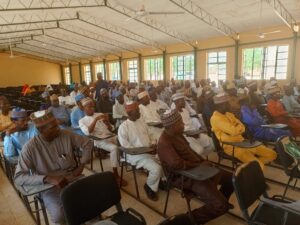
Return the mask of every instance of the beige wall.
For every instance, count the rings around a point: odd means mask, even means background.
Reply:
[[[241,33],[240,37],[238,53],[238,74],[241,74],[242,62],[242,52],[244,48],[266,46],[276,44],[288,44],[289,46],[288,78],[286,79],[290,79],[292,67],[293,35],[290,29],[285,26],[276,26],[278,27],[265,28],[260,32],[268,32],[276,30],[281,30],[280,33],[266,35],[264,39],[261,39],[257,36],[259,32],[257,30]],[[235,41],[229,37],[225,36],[203,40],[198,40],[197,47],[197,74],[194,76],[198,79],[203,79],[207,78],[207,54],[211,51],[220,51],[225,50],[227,53],[227,79],[232,80],[235,74]],[[189,54],[193,54],[193,48],[186,44],[176,44],[172,45],[166,46],[166,72],[165,76],[168,81],[171,77],[170,62],[170,57],[174,55]],[[127,81],[127,74],[128,70],[127,65],[127,61],[134,58],[138,59],[137,55],[130,52],[122,52],[122,69],[123,81]],[[143,79],[145,79],[144,68],[144,60],[151,57],[162,57],[162,51],[155,51],[152,49],[141,49],[142,59],[142,63],[141,68],[143,72]],[[300,40],[298,37],[298,42],[296,55],[295,72],[295,77],[300,79]],[[117,56],[110,55],[106,57],[106,69],[108,79],[109,77],[109,70],[108,63],[119,60]],[[79,73],[77,67],[73,73],[73,81],[79,82]],[[95,59],[99,64],[99,59]],[[94,66],[96,63],[93,63]]]
[[[15,86],[21,86],[25,84],[31,85],[50,84],[55,84],[61,82],[61,73],[59,64],[52,63],[40,60],[33,59],[25,57],[21,57],[9,58],[9,55],[5,53],[0,53],[0,87]]]

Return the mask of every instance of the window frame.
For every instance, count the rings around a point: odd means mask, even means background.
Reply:
[[[120,81],[121,79],[121,75],[120,71],[121,67],[119,61],[112,61],[114,62],[109,62],[109,80],[113,80]],[[117,76],[115,77],[112,73],[113,70],[116,70],[113,72],[117,72]],[[114,66],[112,65],[117,65],[116,68],[111,68]]]
[[[163,57],[150,57],[152,58],[148,58],[144,59],[143,64],[144,62],[144,72],[146,80],[156,81],[163,80],[164,80],[164,76],[163,61]],[[151,67],[153,67],[154,71],[152,71]],[[153,63],[153,65],[150,64]],[[150,70],[150,71],[147,70],[151,69]]]
[[[103,63],[96,63],[95,66],[95,80],[97,80],[97,73],[101,72],[103,77],[104,80],[106,78],[105,71],[106,73],[105,68],[105,64]],[[100,70],[101,71],[97,71],[98,66],[101,66],[102,67],[102,71]]]
[[[92,84],[92,75],[91,71],[92,73],[91,69],[92,69],[90,64],[85,64],[84,67],[84,80],[88,86],[91,82]],[[89,70],[86,69],[89,68]]]
[[[207,72],[206,70],[207,78],[208,78],[212,80],[216,81],[217,86],[218,85],[220,80],[221,80],[225,81],[227,78],[227,51],[225,50],[220,50],[218,51],[211,51],[207,52]],[[210,65],[216,65],[217,67],[217,80],[211,78],[210,75]],[[222,68],[225,70],[225,74],[220,74],[220,66],[224,66],[226,68]],[[224,56],[220,57],[221,53],[225,53],[225,60],[223,61],[222,61],[219,59],[224,57]],[[216,58],[216,62],[210,62],[210,59],[212,58]],[[210,57],[210,54],[214,54],[215,52],[216,56],[216,57]],[[224,76],[224,79],[220,79],[220,76]]]
[[[71,83],[71,74],[70,67],[64,67],[64,80],[65,84],[70,85]]]
[[[170,57],[170,73],[171,77],[175,80],[194,80],[195,78],[195,58],[194,54],[185,54],[181,55],[174,55]],[[187,59],[188,56],[191,64],[189,70],[186,69]],[[190,72],[191,73],[190,75],[186,74],[186,73]],[[176,61],[177,66],[173,65],[175,64]],[[180,76],[183,79],[179,79]],[[179,59],[181,59],[180,61],[179,63]],[[176,69],[176,73],[175,71]]]
[[[127,61],[127,80],[132,83],[138,82],[139,80],[138,62],[138,60],[136,59],[132,59]],[[133,78],[133,79],[130,78],[134,77]]]

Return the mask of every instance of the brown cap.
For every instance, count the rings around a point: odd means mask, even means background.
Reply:
[[[53,112],[51,112],[47,110],[42,110],[44,111],[39,111],[35,112],[30,115],[30,119],[32,120],[36,127],[41,127],[51,122],[56,120],[52,113]]]

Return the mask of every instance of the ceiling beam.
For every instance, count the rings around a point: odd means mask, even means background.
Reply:
[[[78,20],[107,31],[118,35],[134,41],[149,47],[155,48],[163,51],[164,49],[160,47],[160,45],[156,42],[142,36],[138,34],[123,28],[115,26],[115,25],[108,23],[102,20],[102,19],[78,12],[77,15]]]
[[[295,20],[291,14],[285,7],[281,2],[280,0],[261,0],[267,2],[273,9],[279,18],[294,32],[298,32],[299,30],[299,25],[297,25],[297,21]]]
[[[0,2],[0,12],[3,11],[20,11],[45,10],[66,9],[91,8],[98,7],[103,7],[105,4],[105,0],[68,0],[69,1],[63,0],[46,0],[48,1],[40,0],[13,0],[15,1],[9,0],[11,1],[4,1]]]
[[[166,35],[182,42],[192,47],[196,47],[191,43],[191,39],[187,36],[183,34],[171,29],[164,25],[150,18],[151,17],[144,16],[140,18],[136,17],[136,16],[135,12],[129,9],[124,7],[114,0],[107,0],[106,2],[106,6],[112,10],[129,18],[132,18],[132,20],[139,22],[150,28],[165,34]]]
[[[58,23],[59,28],[61,29],[83,37],[86,38],[99,42],[115,47],[118,49],[121,49],[138,54],[140,54],[139,53],[133,50],[132,51],[133,47],[127,44],[116,41],[112,39],[109,39],[97,33],[92,32],[88,30],[83,29],[79,27],[78,27],[68,24],[67,25],[63,23]],[[113,52],[114,52],[114,50],[110,50]]]
[[[234,29],[225,24],[214,16],[199,6],[194,2],[191,0],[168,0],[171,2],[187,12],[200,20],[210,26],[210,27],[226,36],[228,36],[234,39],[236,39],[238,34],[237,33]]]
[[[76,14],[75,12],[70,12],[64,11],[57,14],[58,13],[44,12],[42,14],[36,13],[30,13],[22,14],[16,13],[12,15],[14,16],[10,16],[10,14],[0,13],[0,26],[11,25],[21,25],[39,23],[46,23],[60,21],[64,21],[75,20],[77,19]]]

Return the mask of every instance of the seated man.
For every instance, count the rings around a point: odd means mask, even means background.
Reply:
[[[47,183],[55,185],[55,187],[47,191],[41,193],[41,198],[43,199],[46,208],[50,215],[51,219],[54,224],[65,224],[65,220],[62,205],[60,198],[60,193],[62,188],[79,177],[81,175],[84,168],[84,164],[90,162],[91,151],[93,147],[93,143],[87,138],[77,135],[65,130],[60,130],[55,118],[51,112],[47,111],[39,111],[32,114],[30,117],[39,131],[39,133],[23,146],[16,169],[15,176],[15,183],[18,185],[42,185]],[[74,147],[81,148],[82,152],[81,164],[77,167],[74,155]]]
[[[189,142],[190,146],[197,154],[202,155],[207,155],[213,151],[214,150],[214,146],[211,138],[209,137],[205,134],[200,134],[192,137],[190,136],[186,136],[186,140]],[[176,106],[177,111],[179,112],[182,118],[184,125],[184,131],[199,130],[199,128],[198,124],[193,123],[193,121],[188,112],[185,108],[185,104],[184,95],[182,94],[177,96],[173,99]]]
[[[96,103],[96,112],[103,113],[105,113],[109,115],[109,119],[110,123],[113,123],[112,112],[113,104],[110,100],[108,90],[104,88],[103,87],[100,91],[100,94],[98,99]]]
[[[59,103],[60,105],[64,105],[69,107],[70,106],[74,105],[74,101],[73,103],[72,100],[71,96],[67,95],[67,93],[65,89],[63,88],[61,89],[60,90],[60,94],[62,94],[58,97]]]
[[[161,118],[165,128],[158,142],[158,154],[161,162],[167,173],[171,170],[184,170],[191,169],[201,164],[210,165],[210,163],[199,156],[190,148],[189,144],[183,135],[184,128],[184,124],[180,115],[176,109],[168,113],[163,114]],[[233,207],[228,201],[233,191],[233,188],[231,180],[231,174],[224,170],[220,169],[220,171],[216,176],[209,180],[202,181],[198,181],[190,179],[185,179],[183,185],[184,189],[192,192],[199,197],[199,198],[205,205],[192,211],[192,214],[197,224],[204,224],[211,220],[224,214]],[[180,187],[182,181],[180,177],[175,176],[172,180],[173,185]],[[218,189],[218,184],[221,187]]]
[[[83,107],[80,101],[86,97],[82,94],[79,94],[75,96],[75,99],[77,106],[71,113],[70,117],[71,123],[72,128],[74,128],[74,132],[80,135],[84,135],[79,126],[79,120],[85,116],[85,114],[83,108]]]
[[[69,126],[70,116],[70,109],[63,105],[59,105],[59,103],[58,96],[54,94],[50,96],[51,106],[48,110],[53,114],[57,121],[57,122],[62,128],[67,127]]]
[[[119,91],[115,93],[115,104],[113,106],[113,119],[117,120],[116,123],[116,128],[118,128],[122,122],[126,120],[128,116],[128,115],[125,110],[124,104],[124,94],[123,96],[122,92]]]
[[[10,129],[14,127],[14,125],[11,120],[10,117],[10,104],[8,100],[5,96],[0,96],[0,128],[0,132],[3,132]]]
[[[111,165],[113,169],[113,172],[118,182],[122,182],[122,184],[122,185],[126,185],[126,182],[124,180],[122,181],[118,173],[117,166],[118,168],[118,152],[117,141],[116,137],[106,138],[114,135],[112,132],[112,127],[108,120],[107,115],[100,113],[95,113],[95,107],[94,103],[92,99],[87,97],[81,100],[81,103],[84,109],[85,115],[83,118],[79,120],[79,126],[83,133],[88,136],[91,135],[104,140],[95,140],[94,142],[95,146],[104,150],[110,152]]]
[[[73,89],[71,93],[70,92],[71,101],[74,105],[76,102],[75,98],[79,93],[78,83],[75,83],[73,87]]]
[[[285,110],[283,105],[280,100],[280,88],[276,87],[272,87],[268,89],[268,94],[270,98],[267,104],[267,109],[276,123],[281,123],[286,124],[290,127],[291,131],[294,136],[300,136],[300,119],[289,117],[288,116],[289,113]]]
[[[14,108],[11,114],[11,119],[13,122],[15,126],[11,129],[6,132],[6,135],[4,139],[4,155],[7,157],[19,156],[23,146],[32,138],[37,135],[37,131],[35,127],[32,123],[28,123],[28,120],[27,111],[23,109],[18,108]]]
[[[229,100],[228,103],[230,107],[230,111],[233,113],[236,118],[240,118],[240,108],[241,108],[238,96],[237,90],[233,82],[230,82],[226,87],[226,92],[228,95]]]
[[[165,110],[169,109],[169,106],[164,102],[157,98],[157,93],[155,88],[150,88],[148,92],[149,93],[150,101],[150,106],[152,107],[157,111],[161,110]]]
[[[145,91],[142,92],[138,94],[138,98],[140,103],[139,107],[141,115],[141,117],[144,121],[145,123],[149,123],[153,122],[155,123],[159,123],[161,122],[160,117],[158,113],[155,108],[151,107],[150,102],[150,98],[147,92]],[[162,125],[158,125],[156,126],[149,126],[148,125],[150,134],[157,140],[158,140],[162,132]]]
[[[212,130],[220,142],[242,142],[244,139],[242,135],[245,131],[245,127],[240,120],[235,117],[230,111],[229,105],[228,103],[229,99],[227,94],[221,94],[214,97],[214,101],[216,108],[216,110],[211,118],[211,122]],[[271,162],[276,159],[276,152],[262,145],[259,146],[254,148],[245,148],[235,147],[235,153],[234,157],[245,163],[255,160],[259,163],[262,169],[264,168],[264,164]],[[225,145],[224,143],[223,147],[226,154],[232,156],[233,147],[230,145]]]
[[[267,127],[263,127],[261,126],[266,124],[266,123],[264,119],[257,110],[256,105],[255,103],[251,102],[251,100],[247,97],[248,98],[244,98],[241,102],[242,107],[241,108],[241,119],[247,126],[249,131],[253,137],[254,138],[263,141],[269,141],[276,142],[279,137],[284,136],[290,136],[291,132],[288,130],[271,128]]]
[[[282,102],[285,108],[288,113],[295,113],[300,112],[300,105],[297,100],[295,96],[293,94],[293,88],[291,86],[287,86],[286,88],[285,86],[285,95],[283,97]]]
[[[156,149],[156,142],[149,134],[147,126],[141,118],[140,120],[140,113],[138,103],[134,102],[130,103],[127,103],[125,107],[128,114],[128,119],[121,124],[118,130],[118,139],[122,147],[128,148],[141,147],[153,147],[153,149]],[[137,169],[142,168],[149,172],[147,181],[144,186],[145,191],[149,199],[156,201],[158,200],[157,193],[159,187],[159,183],[162,175],[162,169],[154,155],[149,154],[131,155],[127,154],[127,160],[130,164],[135,165]]]

